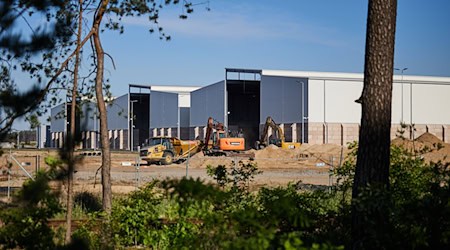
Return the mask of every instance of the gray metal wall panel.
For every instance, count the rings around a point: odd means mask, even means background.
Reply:
[[[128,129],[128,94],[119,97],[113,100],[111,104],[107,106],[108,122],[108,129],[111,130],[115,130]]]
[[[150,128],[161,128],[178,127],[178,93],[168,93],[164,92],[152,91],[150,95]]]
[[[99,131],[99,122],[97,116],[97,112],[96,103],[90,102],[86,102],[82,104],[81,105],[81,109],[82,113],[80,115],[80,130],[83,131]]]
[[[180,127],[189,127],[190,117],[190,108],[188,107],[180,107]]]
[[[51,132],[64,132],[66,118],[65,115],[65,111],[66,103],[63,103],[51,109]]]
[[[261,78],[261,90],[260,123],[263,124],[267,116],[271,116],[278,124],[285,123],[301,123],[302,119],[302,96],[303,96],[303,102],[305,105],[303,115],[308,118],[308,79],[304,78],[285,77],[275,76],[263,76]],[[302,81],[303,85],[304,95],[302,93]]]
[[[191,93],[191,101],[190,124],[191,127],[206,126],[208,118],[211,117],[220,122],[224,122],[224,109],[225,102],[224,98],[225,94],[225,80],[217,83],[204,87]]]

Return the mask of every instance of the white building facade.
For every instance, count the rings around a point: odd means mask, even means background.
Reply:
[[[262,75],[285,77],[302,78],[307,79],[308,85],[308,115],[307,119],[308,142],[313,144],[322,143],[332,143],[344,145],[348,142],[358,140],[361,115],[361,105],[355,102],[361,95],[363,87],[363,74],[295,71],[263,70]],[[394,75],[394,80],[392,98],[392,119],[391,138],[395,137],[401,128],[401,124],[408,126],[407,131],[402,135],[407,138],[416,138],[425,132],[430,132],[445,142],[450,142],[450,91],[450,77],[415,76],[409,75]],[[416,130],[410,131],[411,123]]]

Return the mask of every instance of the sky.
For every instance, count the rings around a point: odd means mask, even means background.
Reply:
[[[113,95],[118,96],[125,94],[130,84],[206,86],[224,79],[225,68],[238,68],[361,73],[364,68],[365,37],[368,0],[282,0],[210,0],[208,4],[203,0],[199,0],[192,3],[202,3],[194,6],[194,13],[184,20],[178,18],[182,10],[181,5],[165,8],[161,12],[159,23],[172,39],[168,42],[160,40],[157,34],[151,34],[147,31],[151,26],[145,17],[124,18],[125,34],[108,31],[102,34],[103,49],[113,58],[115,67],[107,56],[105,77],[109,78]],[[404,75],[450,76],[450,0],[398,0],[398,9],[394,66],[398,68],[408,68]]]
[[[145,18],[130,18],[125,20],[125,34],[110,33],[103,35],[104,48],[114,59],[116,70],[110,63],[108,75],[111,81],[113,94],[118,95],[126,92],[128,83],[163,85],[188,85],[203,86],[223,80],[225,68],[241,68],[361,73],[364,68],[364,57],[367,9],[368,1],[360,0],[325,0],[317,1],[295,0],[273,1],[265,0],[210,0],[209,5],[210,11],[206,10],[207,5],[195,5],[194,13],[186,20],[177,19],[181,10],[180,6],[163,10],[160,23],[172,38],[170,42],[160,41],[157,35],[147,32],[149,25]],[[395,56],[395,68],[408,68],[404,74],[417,75],[450,76],[450,0],[399,0],[397,22]]]

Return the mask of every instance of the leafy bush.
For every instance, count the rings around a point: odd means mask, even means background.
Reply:
[[[48,219],[53,217],[57,213],[61,211],[61,207],[59,203],[57,195],[54,194],[49,185],[52,174],[51,170],[46,172],[42,171],[37,173],[34,180],[29,180],[25,182],[22,188],[14,199],[13,205],[3,207],[0,211],[0,219],[4,225],[0,229],[0,244],[7,248],[44,249],[53,249],[56,247],[53,239],[55,234],[48,224]]]
[[[389,189],[384,189],[369,187],[362,192],[358,198],[353,200],[356,209],[365,215],[364,223],[371,232],[369,242],[373,248],[379,247],[397,249],[415,249],[420,248],[443,249],[450,248],[450,205],[449,201],[450,193],[449,185],[450,173],[448,164],[436,163],[427,164],[420,158],[400,147],[391,146],[390,185]],[[338,190],[349,193],[354,174],[357,144],[350,145],[356,150],[351,153],[341,169],[336,170],[341,181]],[[376,216],[383,213],[389,215],[388,220],[380,224],[381,219]]]

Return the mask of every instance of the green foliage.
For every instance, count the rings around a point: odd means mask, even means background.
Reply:
[[[228,168],[224,165],[220,165],[216,167],[209,165],[207,167],[207,174],[213,178],[221,188],[228,187],[235,191],[244,191],[249,192],[249,185],[253,180],[255,176],[262,173],[262,171],[258,169],[257,164],[251,160],[245,164],[243,161],[236,162],[232,161],[230,168]]]
[[[34,180],[30,180],[24,183],[23,187],[15,198],[13,205],[4,208],[0,210],[0,219],[4,225],[0,229],[0,244],[7,248],[44,249],[52,249],[56,247],[53,241],[54,233],[48,225],[48,219],[53,217],[57,213],[62,210],[57,197],[52,191],[48,184],[51,179],[52,174],[50,170],[49,172],[38,172]]]
[[[89,214],[86,222],[73,232],[72,237],[72,242],[76,242],[81,244],[85,247],[78,249],[114,249],[114,242],[111,241],[112,237],[111,232],[110,225],[108,224],[106,215],[102,212],[96,212]],[[77,249],[76,247],[72,249]]]
[[[224,165],[219,165],[216,167],[210,166],[212,165],[207,165],[207,172],[208,176],[211,176],[217,183],[219,187],[224,188],[227,183],[229,183],[230,180],[228,176],[228,172],[226,166]]]
[[[208,174],[216,180],[218,185],[205,184],[201,179],[182,179],[153,182],[135,192],[115,200],[111,216],[96,211],[89,215],[88,221],[75,232],[73,237],[78,246],[87,246],[91,249],[105,249],[140,247],[155,249],[343,249],[343,245],[350,248],[351,204],[347,194],[351,188],[357,143],[350,145],[354,150],[349,156],[341,169],[335,169],[341,178],[336,189],[305,191],[296,183],[284,187],[262,188],[254,192],[249,192],[249,183],[258,172],[257,165],[238,163],[230,166],[208,167]],[[439,163],[428,165],[421,159],[400,148],[393,147],[391,151],[390,189],[368,187],[362,190],[360,196],[352,201],[367,227],[369,244],[360,248],[409,249],[448,249],[450,242],[450,187],[450,170],[448,165]],[[51,239],[55,236],[51,230],[45,229],[46,219],[55,215],[57,201],[45,198],[47,193],[26,196],[32,190],[45,189],[45,183],[39,181],[28,186],[19,195],[27,202],[17,207],[2,210],[2,221],[9,222],[1,229],[3,246],[30,248],[36,245],[41,249],[56,247]],[[89,194],[79,194],[85,205],[94,198]],[[41,236],[39,242],[24,239],[32,233]],[[11,209],[15,209],[14,216],[4,217]],[[57,165],[57,159],[47,159],[48,163]],[[40,228],[31,227],[39,221]],[[27,207],[33,207],[33,214]],[[387,218],[379,216],[387,213]]]
[[[77,206],[81,207],[84,212],[88,213],[92,213],[101,211],[102,207],[100,198],[87,191],[83,191],[85,192],[76,193],[74,196],[74,204]]]
[[[338,249],[327,240],[317,243],[317,229],[323,221],[321,217],[337,213],[337,203],[328,192],[298,192],[295,185],[270,189],[265,187],[256,193],[250,193],[248,189],[250,182],[258,171],[255,163],[245,164],[241,163],[228,171],[224,166],[208,167],[208,173],[217,176],[216,180],[220,183],[219,187],[207,184],[198,179],[167,180],[160,182],[154,182],[134,193],[115,202],[111,216],[110,226],[102,225],[109,230],[97,230],[102,236],[109,235],[116,248],[138,246],[161,249],[280,249]],[[92,226],[76,233],[86,239],[91,240],[91,247],[99,248],[98,237],[92,236]]]
[[[346,157],[341,167],[334,168],[334,173],[337,177],[337,186],[338,190],[342,192],[343,199],[348,199],[353,185],[355,169],[356,165],[356,161],[358,146],[358,142],[352,142],[348,144],[349,152]]]
[[[448,200],[450,193],[449,183],[450,177],[450,172],[448,164],[437,163],[427,164],[419,157],[415,156],[405,148],[391,146],[390,189],[382,189],[374,187],[368,187],[362,191],[358,198],[352,201],[358,212],[362,214],[364,223],[367,227],[369,237],[368,241],[371,247],[375,248],[380,247],[391,249],[415,249],[420,248],[443,249],[448,248],[450,244],[450,204]],[[343,181],[339,182],[338,190],[346,192],[350,191],[354,173],[356,152],[352,151],[341,169],[336,169],[338,175]],[[382,213],[389,216],[387,220],[379,218]]]

